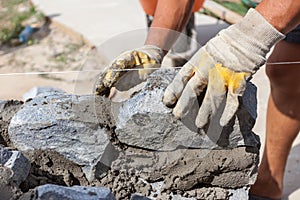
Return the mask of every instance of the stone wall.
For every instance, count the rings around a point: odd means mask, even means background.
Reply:
[[[257,172],[259,145],[259,139],[252,131],[256,116],[256,87],[249,83],[238,111],[227,126],[221,127],[218,122],[220,115],[215,116],[205,130],[197,129],[194,124],[195,111],[181,120],[175,119],[172,114],[172,109],[164,106],[161,100],[165,89],[177,72],[171,69],[167,70],[160,69],[151,75],[140,91],[135,92],[130,99],[121,103],[115,103],[106,98],[92,95],[85,95],[79,96],[67,94],[59,91],[42,93],[24,103],[16,101],[1,101],[0,141],[2,145],[0,149],[0,171],[1,199],[17,198],[26,199],[59,199],[63,198],[76,199],[130,199],[228,199],[232,200],[248,199],[248,189],[255,181]],[[198,110],[201,100],[201,96],[197,105],[193,105],[192,111]]]

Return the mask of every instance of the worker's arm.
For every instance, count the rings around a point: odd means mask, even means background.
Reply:
[[[140,78],[145,79],[147,75],[151,73],[154,70],[147,70],[147,68],[151,68],[151,69],[160,67],[160,65],[164,56],[179,36],[178,31],[181,31],[186,25],[192,11],[194,0],[158,0],[153,22],[144,46],[123,53],[119,56],[100,74],[98,83],[96,86],[96,94],[103,95],[109,95],[110,90],[126,72],[121,69],[135,68],[138,67],[143,69],[139,71]]]
[[[154,45],[162,49],[166,52],[170,49],[176,40],[179,35],[179,33],[183,30],[187,23],[192,13],[192,9],[194,4],[194,0],[158,0],[158,1],[153,21],[146,40],[145,45]]]
[[[264,0],[257,6],[256,10],[274,27],[279,31],[284,34],[288,33],[289,32],[297,26],[300,22],[300,1],[298,0]]]
[[[250,78],[266,61],[266,55],[277,42],[284,38],[284,34],[293,29],[296,25],[300,23],[299,17],[300,13],[300,1],[290,0],[263,0],[261,4],[255,9],[250,9],[244,18],[238,23],[223,30],[196,53],[188,63],[183,66],[170,85],[166,89],[163,101],[166,105],[171,106],[176,105],[173,112],[176,117],[180,118],[186,115],[189,111],[190,105],[193,105],[204,88],[207,87],[206,93],[196,119],[196,125],[200,128],[205,127],[209,122],[212,116],[216,116],[217,112],[222,112],[220,123],[223,126],[228,123],[237,111],[239,104],[239,99],[243,94],[246,87],[246,83]],[[223,101],[227,102],[223,111],[219,108]]]

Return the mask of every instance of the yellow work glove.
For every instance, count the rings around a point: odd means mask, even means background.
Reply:
[[[126,72],[126,69],[141,68],[139,71],[139,75],[140,79],[145,80],[148,74],[152,73],[154,68],[159,68],[164,55],[162,49],[152,45],[144,45],[143,47],[139,48],[129,51],[127,51],[118,56],[99,76],[98,84],[96,86],[96,95],[109,95],[110,88],[114,86]],[[148,70],[147,68],[152,68]]]
[[[254,9],[250,9],[242,21],[220,32],[216,37],[212,39],[193,56],[190,61],[183,66],[172,82],[166,89],[164,96],[163,101],[167,106],[171,106],[176,105],[172,112],[176,117],[181,118],[188,113],[202,91],[207,87],[203,102],[200,108],[195,122],[197,127],[202,128],[207,125],[211,117],[215,115],[224,99],[226,99],[226,104],[220,120],[221,127],[226,125],[237,111],[239,104],[238,98],[242,96],[245,90],[247,80],[265,63],[265,58],[270,49],[275,43],[284,38],[284,35],[279,32],[271,25]]]

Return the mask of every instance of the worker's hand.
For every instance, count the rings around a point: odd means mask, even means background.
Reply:
[[[247,80],[265,63],[265,58],[270,49],[275,43],[284,38],[284,35],[279,32],[273,27],[254,9],[250,9],[246,16],[240,23],[233,25],[219,33],[216,37],[212,39],[194,55],[188,63],[183,66],[170,85],[166,89],[164,96],[163,101],[167,106],[171,106],[177,103],[172,113],[177,117],[181,118],[186,115],[205,87],[207,87],[206,93],[196,119],[196,123],[197,127],[202,128],[207,125],[210,119],[217,111],[222,101],[226,98],[226,105],[221,117],[220,122],[222,126],[226,125],[236,112],[239,106],[239,102],[238,98],[243,95],[246,85]]]
[[[96,86],[96,95],[109,95],[110,90],[126,72],[125,68],[126,69],[141,68],[139,71],[139,75],[140,79],[145,79],[147,75],[153,72],[151,69],[147,70],[147,68],[159,68],[164,55],[163,50],[155,46],[151,45],[145,45],[143,47],[129,51],[125,52],[120,55],[110,64],[108,68],[105,69],[103,73],[100,74],[98,83]]]

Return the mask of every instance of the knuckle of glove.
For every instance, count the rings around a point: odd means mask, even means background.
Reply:
[[[98,83],[96,84],[95,93],[97,95],[108,95],[110,91],[110,89],[114,84],[118,82],[118,81],[124,73],[124,72],[120,70],[125,69],[126,69],[134,64],[132,60],[132,52],[128,51],[123,53],[113,60],[109,67],[104,70],[98,77]]]
[[[244,86],[246,82],[246,80],[250,75],[250,73],[246,72],[237,72],[228,68],[225,67],[221,64],[219,63],[215,65],[215,67],[210,70],[210,77],[220,77],[222,80],[225,88],[231,92],[232,93],[239,93]],[[214,79],[212,78],[211,78],[209,79]]]
[[[107,95],[109,92],[111,87],[113,87],[126,72],[126,69],[130,69],[139,67],[144,68],[146,68],[157,67],[159,63],[147,53],[147,50],[143,51],[138,49],[135,50],[127,51],[121,54],[116,58],[114,59],[107,69],[105,69],[103,73],[100,74],[98,80],[98,84],[96,85],[95,94],[102,95]],[[144,80],[146,76],[148,73],[149,75],[149,70],[139,70],[139,74]]]

